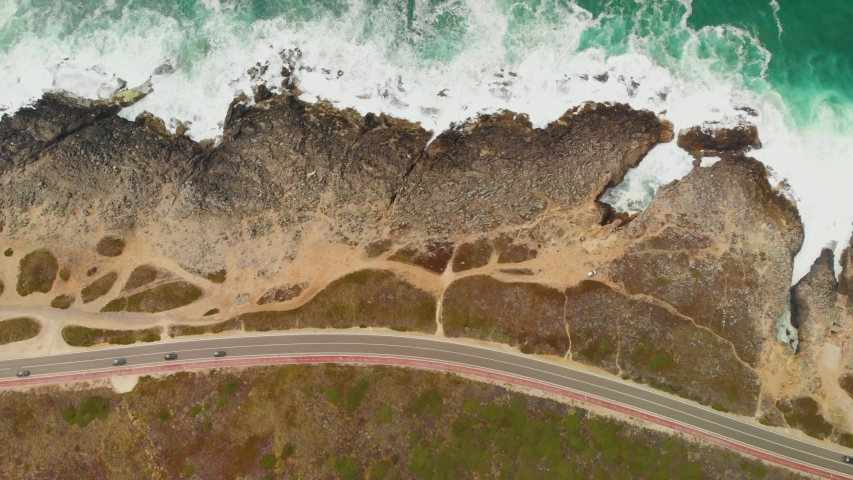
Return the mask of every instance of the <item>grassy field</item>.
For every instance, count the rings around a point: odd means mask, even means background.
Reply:
[[[0,478],[77,478],[88,477],[125,479],[229,478],[254,479],[574,479],[793,479],[799,476],[712,446],[689,443],[680,437],[644,429],[549,400],[512,393],[500,387],[469,381],[453,375],[388,367],[288,366],[176,374],[157,379],[144,376],[132,392],[119,395],[108,389],[62,389],[54,387],[0,393],[0,435],[5,448],[0,460]]]
[[[63,327],[62,336],[66,343],[71,346],[86,347],[97,345],[105,343],[110,344],[125,345],[140,342],[152,342],[161,340],[161,331],[160,327],[153,327],[148,329],[132,330],[115,330],[92,328],[75,325]]]
[[[110,291],[118,278],[118,274],[115,272],[109,272],[85,287],[81,291],[81,299],[84,304],[91,302],[101,297]]]
[[[14,342],[26,340],[37,336],[41,330],[41,324],[36,320],[26,317],[19,317],[0,321],[0,346]]]
[[[56,278],[58,271],[58,262],[53,253],[46,249],[39,249],[25,255],[20,261],[19,265],[20,267],[16,289],[20,296],[26,296],[35,292],[46,293],[50,291]]]
[[[348,274],[332,282],[307,303],[296,309],[284,311],[265,311],[244,314],[234,318],[242,323],[247,331],[287,330],[293,328],[344,328],[366,326],[380,327],[429,333],[435,332],[435,299],[428,293],[418,289],[391,272],[378,270],[364,270]]]
[[[170,310],[188,305],[200,298],[203,294],[202,290],[193,284],[182,281],[177,281],[164,284],[124,297],[117,298],[109,302],[102,308],[100,312],[116,312],[123,311],[134,312],[155,313]]]

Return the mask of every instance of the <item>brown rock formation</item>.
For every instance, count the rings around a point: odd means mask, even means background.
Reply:
[[[708,156],[722,156],[736,154],[744,154],[750,150],[761,148],[761,143],[758,136],[758,131],[755,125],[747,123],[740,123],[733,127],[724,127],[714,122],[709,122],[700,126],[696,126],[680,131],[678,136],[677,145],[685,150],[693,156],[697,158]]]

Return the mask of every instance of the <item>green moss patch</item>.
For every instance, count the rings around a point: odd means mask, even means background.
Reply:
[[[4,252],[4,256],[6,257],[10,257],[13,256],[14,252],[12,248],[7,248]]]
[[[243,323],[247,331],[285,330],[292,328],[348,328],[363,325],[433,333],[435,329],[435,299],[428,293],[418,289],[391,272],[378,270],[362,270],[344,276],[332,282],[305,305],[293,310],[256,312],[241,315],[235,318]]]
[[[203,293],[201,289],[190,283],[182,281],[178,281],[159,285],[150,289],[125,297],[114,299],[102,308],[101,312],[116,312],[120,311],[154,313],[170,310],[188,305],[201,297]]]
[[[59,269],[57,259],[49,249],[39,249],[25,255],[20,261],[20,267],[16,290],[20,296],[26,296],[35,292],[46,293],[50,291]]]
[[[809,397],[802,397],[794,399],[785,398],[777,401],[776,406],[783,414],[788,425],[802,431],[808,435],[816,438],[823,439],[830,437],[833,431],[832,425],[826,421],[820,412],[819,406],[813,398]]]
[[[50,304],[51,308],[62,309],[67,309],[71,307],[75,301],[75,297],[72,295],[59,295],[52,300]]]
[[[33,338],[39,334],[41,330],[41,324],[37,321],[28,317],[19,317],[0,321],[0,345],[3,345]]]
[[[81,290],[81,299],[84,304],[89,303],[101,297],[110,291],[118,278],[118,274],[115,272],[109,272],[96,280]]]
[[[96,395],[87,398],[80,403],[79,408],[69,404],[62,412],[62,419],[70,425],[82,428],[86,427],[95,420],[106,420],[110,412],[110,403],[109,399]]]
[[[122,237],[113,235],[109,235],[100,239],[96,245],[95,249],[98,254],[108,257],[115,257],[119,256],[123,253],[126,243]]]
[[[221,311],[217,308],[212,308],[204,313],[203,316],[210,316],[218,314]]]
[[[161,331],[160,327],[153,327],[148,329],[132,330],[114,330],[84,327],[85,326],[71,325],[63,328],[62,333],[62,337],[69,346],[86,347],[107,343],[108,344],[126,345],[138,342],[152,342],[160,340]]]
[[[564,355],[570,346],[563,319],[565,296],[561,291],[533,283],[506,283],[483,275],[466,277],[452,283],[445,293],[442,305],[442,323],[446,335],[457,337],[471,337],[511,344],[533,353]]]

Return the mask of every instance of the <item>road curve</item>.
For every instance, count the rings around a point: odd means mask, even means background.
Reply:
[[[214,337],[86,350],[74,353],[0,361],[0,388],[18,386],[204,368],[297,363],[348,363],[398,365],[455,372],[534,388],[593,404],[674,429],[737,451],[823,478],[853,480],[853,466],[841,463],[842,451],[818,443],[791,437],[777,431],[627,382],[583,371],[528,355],[428,337],[347,332],[323,333],[281,333],[252,336]],[[126,358],[127,364],[115,368],[110,362],[115,358]],[[227,350],[226,359],[213,359],[214,350]],[[29,378],[16,378],[16,371],[27,369],[32,373]],[[165,353],[178,353],[178,360],[164,361]]]

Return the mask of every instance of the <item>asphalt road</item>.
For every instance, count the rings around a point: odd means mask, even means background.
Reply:
[[[211,360],[214,350],[226,350],[228,359],[277,356],[350,355],[378,356],[435,361],[497,372],[573,390],[650,413],[658,417],[681,423],[794,461],[853,478],[853,466],[842,463],[842,452],[814,442],[801,440],[677,398],[619,380],[582,371],[527,355],[431,338],[381,334],[337,333],[291,333],[199,339],[94,349],[75,353],[0,361],[0,381],[15,377],[18,370],[27,369],[35,377],[113,369],[112,358],[126,358],[126,367],[165,364],[164,353],[178,353],[178,361]]]

